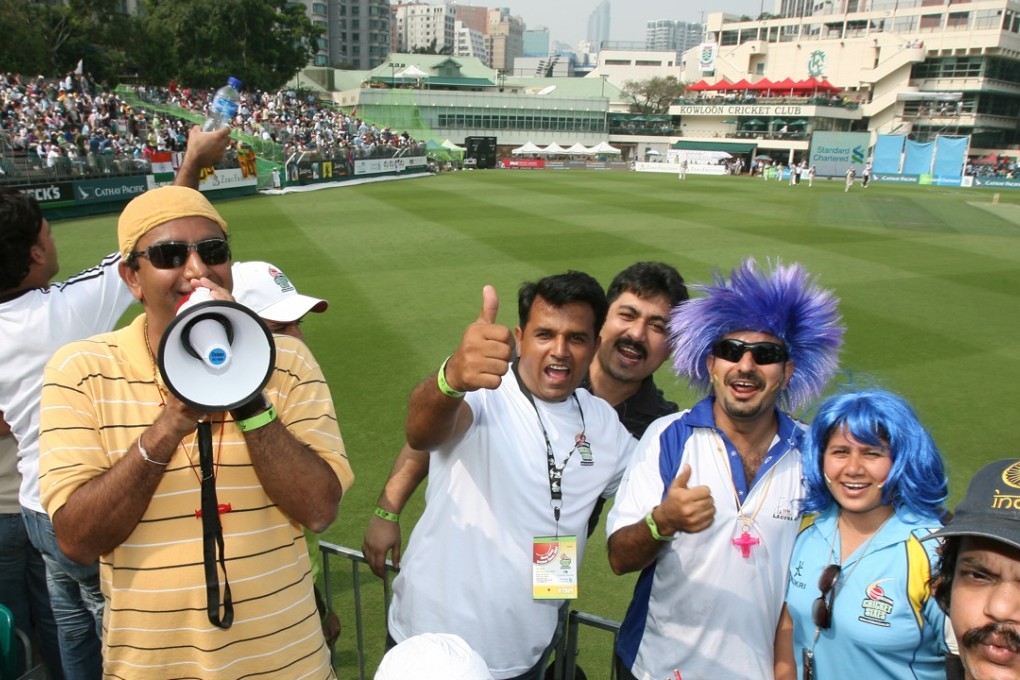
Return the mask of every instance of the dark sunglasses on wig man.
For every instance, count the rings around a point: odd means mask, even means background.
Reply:
[[[724,339],[715,343],[712,347],[712,354],[721,359],[734,363],[739,362],[745,353],[750,351],[755,362],[759,365],[765,365],[784,362],[789,358],[787,349],[782,345],[772,342],[764,342],[748,343],[735,339]]]

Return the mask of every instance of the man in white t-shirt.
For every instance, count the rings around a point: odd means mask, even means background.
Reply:
[[[431,451],[425,511],[414,529],[394,586],[388,621],[390,645],[423,633],[456,633],[484,658],[494,679],[542,679],[564,600],[576,597],[578,568],[583,557],[588,521],[598,500],[614,493],[634,441],[610,405],[579,387],[599,346],[608,305],[600,284],[587,274],[570,272],[522,285],[518,295],[519,324],[514,332],[496,322],[498,303],[495,289],[485,286],[481,316],[467,328],[456,351],[411,393],[406,440],[414,449]],[[520,359],[511,361],[516,343]]]
[[[674,308],[669,325],[675,371],[688,377],[694,389],[710,395],[687,411],[658,419],[648,429],[633,454],[607,522],[609,561],[615,573],[641,572],[617,642],[617,668],[620,679],[682,677],[686,680],[760,680],[772,677],[775,636],[786,588],[787,568],[798,528],[795,501],[801,493],[799,448],[804,428],[783,411],[799,408],[818,395],[836,369],[843,332],[834,295],[816,286],[801,265],[777,266],[765,273],[750,258],[733,271],[728,281],[717,275],[712,285],[693,287],[707,294]]]

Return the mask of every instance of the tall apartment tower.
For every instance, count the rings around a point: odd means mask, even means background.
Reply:
[[[523,56],[528,57],[544,57],[550,55],[550,33],[548,28],[544,27],[538,27],[535,29],[528,29],[524,31],[523,38]]]
[[[510,16],[508,8],[494,8],[488,10],[487,45],[489,56],[488,64],[491,68],[512,73],[515,58],[523,55],[523,36],[525,28],[525,23],[519,16]]]
[[[646,22],[646,49],[653,51],[674,51],[682,53],[700,44],[702,39],[704,28],[703,24],[683,21],[659,20]]]
[[[486,34],[488,29],[488,8],[481,6],[463,6],[455,3],[455,19],[461,22],[467,27],[482,34]]]
[[[465,24],[462,20],[455,21],[456,46],[453,55],[460,57],[475,57],[484,63],[489,63],[489,55],[486,43],[486,38],[485,34],[478,31]]]
[[[389,0],[299,0],[312,22],[324,30],[311,64],[317,66],[344,66],[356,69],[370,69],[384,62],[390,49],[391,14]]]
[[[452,3],[446,2],[439,4],[413,4],[399,5],[393,8],[393,16],[396,23],[396,43],[398,52],[410,52],[416,49],[434,47],[439,52],[445,50],[452,53],[456,45],[455,18],[455,10]]]
[[[611,12],[609,0],[602,0],[593,10],[588,19],[587,40],[595,51],[599,50],[602,43],[610,41],[610,16]]]

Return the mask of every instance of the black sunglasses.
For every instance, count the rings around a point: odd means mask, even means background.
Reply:
[[[171,269],[183,266],[192,250],[196,251],[203,262],[207,265],[218,265],[226,263],[230,259],[231,251],[225,238],[211,238],[192,243],[171,241],[154,244],[142,251],[134,251],[130,254],[132,258],[146,257],[156,269]]]
[[[750,351],[756,364],[765,365],[788,361],[788,353],[786,348],[779,344],[771,342],[746,343],[735,339],[724,339],[715,343],[712,348],[712,354],[717,357],[729,362],[735,363],[739,362],[745,353]]]
[[[830,564],[823,571],[819,579],[819,588],[822,594],[813,602],[812,613],[812,618],[815,625],[820,629],[826,630],[831,627],[832,619],[832,602],[834,598],[834,587],[840,576],[842,568],[840,564]]]

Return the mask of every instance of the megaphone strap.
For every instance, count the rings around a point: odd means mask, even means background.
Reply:
[[[200,474],[196,466],[201,464],[201,447],[199,430],[196,430],[196,434],[195,438],[192,442],[190,451],[185,450],[192,471],[201,486],[205,474]],[[217,439],[215,461],[212,470],[213,481],[216,481],[220,465],[220,456],[222,452],[222,445],[226,420],[224,415],[220,420],[214,423],[219,426],[219,434]],[[211,428],[213,423],[210,421],[200,421],[198,425],[207,424],[210,428],[210,438],[211,436]],[[199,459],[197,463],[194,456],[196,445],[199,447]],[[195,516],[200,517],[200,511],[197,511]],[[183,448],[183,440],[181,445]]]
[[[212,446],[211,424],[206,421],[198,424],[197,433],[199,448],[200,464],[202,471],[201,493],[203,537],[203,559],[206,583],[207,605],[207,614],[210,622],[219,628],[226,629],[231,627],[234,615],[231,591],[226,569],[224,544],[219,505],[217,498]],[[219,571],[223,573],[222,606],[222,616],[220,615],[221,603],[221,592],[219,582]]]

